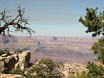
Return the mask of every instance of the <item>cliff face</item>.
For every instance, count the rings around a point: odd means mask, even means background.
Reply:
[[[30,51],[23,51],[23,52],[19,54],[16,54],[12,52],[11,53],[8,57],[6,54],[4,54],[1,56],[0,57],[0,71],[4,71],[5,68],[8,68],[10,70],[16,68],[18,65],[22,71],[23,70],[24,70],[25,67],[28,66],[30,58]]]

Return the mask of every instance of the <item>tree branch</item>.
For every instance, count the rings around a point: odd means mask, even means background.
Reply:
[[[10,28],[9,27],[10,25],[14,27],[16,31],[21,31],[21,33],[24,29],[25,30],[31,35],[33,33],[35,33],[35,31],[28,27],[25,26],[28,24],[28,19],[30,18],[25,19],[27,18],[23,18],[25,17],[23,16],[25,11],[25,8],[21,9],[21,7],[19,3],[18,10],[17,9],[18,13],[14,18],[15,19],[10,19],[11,15],[7,15],[7,11],[9,10],[4,9],[3,12],[0,13],[1,16],[0,21],[0,25],[1,25],[3,26],[0,26],[0,34],[6,35],[5,34],[5,32],[6,30],[9,36]],[[1,24],[5,24],[3,25]],[[7,20],[8,20],[8,21],[7,22]]]

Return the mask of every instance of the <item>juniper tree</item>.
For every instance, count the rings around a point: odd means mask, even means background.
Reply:
[[[94,54],[98,54],[98,56],[97,60],[104,64],[104,11],[103,11],[99,13],[97,11],[98,7],[94,8],[96,9],[90,8],[86,8],[86,12],[87,11],[85,16],[83,17],[85,18],[80,17],[79,22],[80,22],[86,27],[87,27],[86,33],[92,33],[92,37],[94,37],[98,36],[102,34],[103,37],[102,38],[97,41],[99,42],[95,42],[92,47],[91,49],[91,51],[92,49]]]
[[[59,74],[61,73],[57,70],[60,69],[61,69],[65,66],[63,64],[59,62],[60,63],[55,63],[49,58],[43,58],[40,60],[38,60],[37,64],[33,67],[32,71],[36,73],[36,75],[35,76],[39,78],[63,78],[60,76],[63,76]]]
[[[101,34],[104,36],[104,11],[99,13],[99,15],[97,11],[98,7],[94,8],[96,9],[88,8],[86,8],[87,13],[86,14],[84,17],[84,19],[81,17],[80,16],[79,22],[80,22],[86,27],[87,27],[86,33],[92,32],[92,36],[94,37]]]

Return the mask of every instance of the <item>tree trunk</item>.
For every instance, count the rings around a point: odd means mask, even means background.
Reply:
[[[0,34],[2,34],[3,30],[4,29],[0,28]]]

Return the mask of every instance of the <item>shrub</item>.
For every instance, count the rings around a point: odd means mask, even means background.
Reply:
[[[13,52],[17,54],[24,52],[22,50],[18,49]]]
[[[20,68],[18,65],[17,68],[10,71],[9,70],[9,74],[17,74],[24,75],[24,73]]]
[[[0,56],[4,54],[7,54],[7,56],[10,55],[10,51],[8,50],[0,50]]]

